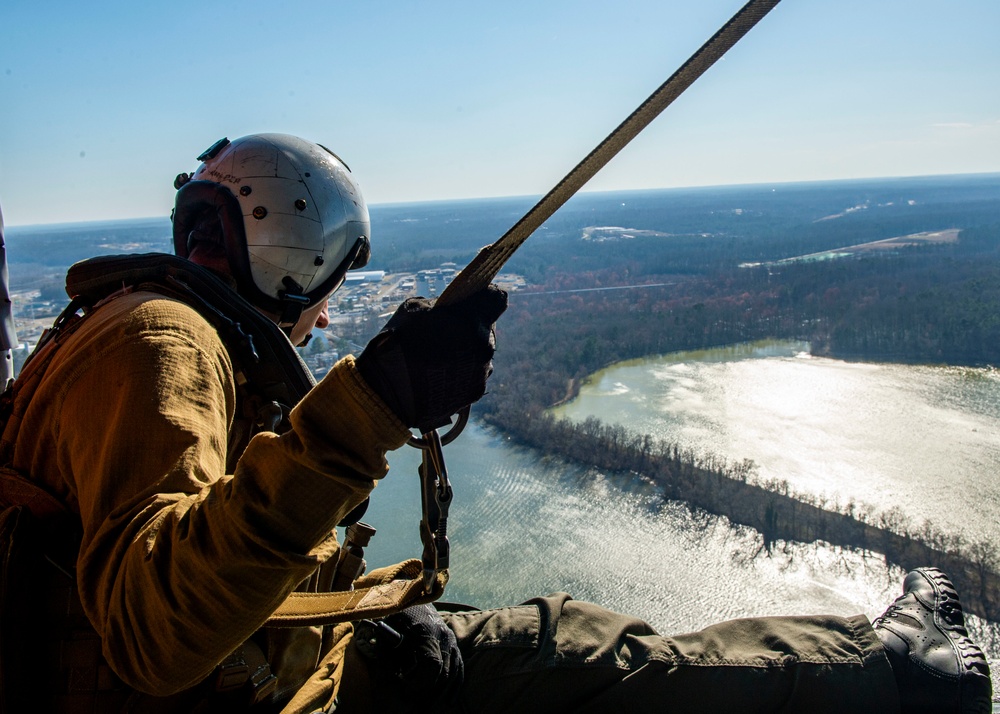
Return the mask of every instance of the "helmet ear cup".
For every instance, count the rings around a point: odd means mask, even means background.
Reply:
[[[173,238],[175,254],[186,259],[190,252],[189,238],[192,231],[206,213],[215,215],[221,224],[226,249],[232,263],[233,247],[244,246],[240,252],[245,253],[245,238],[242,215],[237,200],[227,188],[214,182],[199,180],[190,180],[177,191],[173,216]]]
[[[356,240],[354,245],[345,257],[323,284],[322,292],[325,296],[331,294],[341,286],[346,277],[346,273],[350,270],[367,264],[370,254],[370,246],[367,236],[362,235]],[[303,309],[312,304],[312,300],[302,295],[301,287],[291,277],[285,277],[285,283],[287,290],[282,296],[282,310],[279,317],[279,325],[291,326],[298,321]]]

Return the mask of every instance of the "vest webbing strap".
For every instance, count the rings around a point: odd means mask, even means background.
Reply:
[[[8,506],[24,506],[42,521],[53,517],[68,518],[71,514],[61,501],[40,486],[7,467],[0,467],[0,508]]]
[[[441,597],[448,578],[447,570],[439,572],[431,594],[424,593],[423,566],[420,560],[412,559],[388,568],[380,569],[358,580],[354,589],[349,591],[320,593],[292,592],[265,624],[271,627],[292,627],[326,625],[364,619],[375,619],[396,613],[410,606],[433,601]]]

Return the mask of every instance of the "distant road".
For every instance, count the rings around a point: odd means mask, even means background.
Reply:
[[[666,282],[668,283],[644,284],[591,288],[545,291],[518,291],[510,293],[513,296],[523,296],[527,297],[541,295],[563,294],[602,291],[611,291],[650,288],[663,287],[677,285],[677,282]]]

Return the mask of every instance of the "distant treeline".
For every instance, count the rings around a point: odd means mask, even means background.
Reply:
[[[682,350],[701,349],[767,338],[808,340],[817,354],[856,359],[979,366],[1000,364],[1000,224],[962,230],[958,243],[901,249],[830,261],[791,263],[778,267],[732,268],[709,275],[645,274],[638,278],[636,266],[616,265],[601,270],[552,275],[534,294],[513,294],[508,312],[498,324],[499,352],[485,412],[509,409],[520,412],[544,409],[565,397],[567,383],[619,361]],[[566,290],[644,283],[671,283],[664,287],[633,290],[570,293]]]
[[[1000,223],[963,230],[958,242],[814,263],[786,263],[779,267],[731,268],[711,275],[645,274],[640,282],[673,284],[662,288],[571,293],[566,290],[636,284],[635,272],[626,265],[612,265],[601,270],[552,275],[534,294],[513,295],[509,309],[498,325],[498,351],[489,394],[476,406],[479,416],[525,445],[578,462],[613,471],[632,471],[659,484],[667,496],[759,529],[767,544],[777,539],[816,540],[876,551],[905,568],[932,562],[947,569],[970,600],[970,611],[1000,621],[1000,557],[995,545],[943,533],[927,522],[916,527],[898,510],[880,513],[860,503],[830,504],[789,492],[787,482],[759,483],[751,463],[727,461],[591,419],[578,424],[552,418],[547,408],[573,395],[581,378],[617,361],[677,351],[707,348],[766,338],[808,340],[818,354],[875,361],[1000,366]]]
[[[955,176],[596,193],[579,193],[549,219],[513,257],[505,269],[525,275],[532,284],[543,284],[554,275],[600,270],[610,266],[630,265],[634,276],[673,274],[710,276],[744,262],[764,262],[918,232],[994,224],[1000,211],[1000,174],[959,177]],[[537,196],[406,205],[372,205],[373,254],[371,269],[412,272],[448,260],[464,266],[482,246],[495,241],[535,203]],[[660,235],[603,242],[581,240],[586,230],[597,225],[656,232]]]

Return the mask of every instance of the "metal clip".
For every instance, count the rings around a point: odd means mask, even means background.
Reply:
[[[353,589],[353,582],[364,573],[367,564],[364,558],[364,550],[377,530],[373,527],[360,521],[346,527],[345,540],[340,549],[331,588],[335,591],[347,591]]]
[[[437,572],[449,567],[450,546],[447,534],[447,521],[448,511],[452,498],[452,491],[448,478],[439,434],[434,430],[425,435],[425,439],[429,438],[429,446],[423,450],[423,456],[420,468],[422,508],[424,516],[420,524],[421,539],[424,547],[422,556],[424,587],[425,593],[431,593]]]
[[[449,567],[450,545],[447,533],[447,517],[453,494],[449,480],[442,447],[456,438],[468,422],[469,412],[468,408],[461,411],[455,424],[442,438],[436,429],[423,434],[422,438],[411,438],[409,443],[422,450],[422,461],[418,470],[421,482],[422,519],[420,523],[420,534],[423,547],[422,559],[423,567],[424,593],[428,594],[432,592],[437,573]]]

